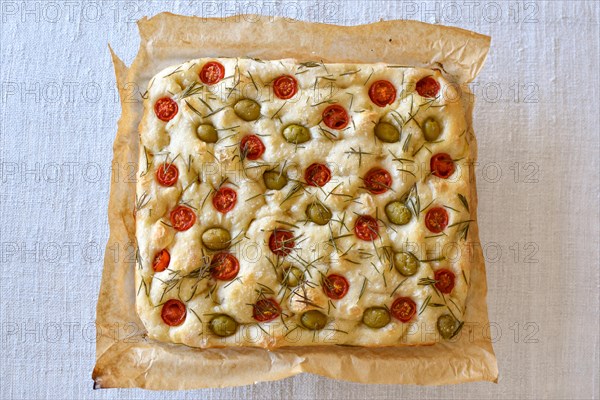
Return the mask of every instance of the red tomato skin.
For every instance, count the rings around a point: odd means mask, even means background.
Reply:
[[[217,280],[227,281],[231,281],[238,275],[240,266],[237,258],[229,253],[222,252],[214,255],[211,261],[210,271],[213,278]]]
[[[425,218],[425,223],[427,228],[433,233],[440,233],[447,227],[449,218],[447,211],[441,207],[434,207],[427,211]]]
[[[408,322],[415,316],[416,312],[416,304],[411,298],[407,297],[400,297],[395,300],[390,308],[391,313],[393,317],[403,322]]]
[[[441,293],[447,294],[451,293],[455,285],[455,274],[451,271],[447,269],[442,269],[435,271],[434,279],[439,282],[434,285]]]
[[[178,179],[179,173],[178,168],[174,164],[164,163],[157,168],[156,174],[156,178],[158,182],[161,186],[168,187],[175,185]]]
[[[384,107],[394,102],[396,97],[396,90],[392,83],[386,80],[378,80],[372,84],[369,90],[369,96],[371,100],[375,104],[380,107]]]
[[[326,165],[317,163],[312,163],[306,170],[304,176],[306,183],[311,186],[315,186],[322,187],[330,181],[331,177],[331,172]]]
[[[337,104],[333,104],[327,107],[326,107],[322,114],[323,121],[326,126],[332,129],[339,130],[343,129],[349,124],[350,118],[346,110],[341,106]]]
[[[178,111],[178,105],[174,100],[169,97],[164,97],[157,100],[154,106],[154,110],[156,117],[162,121],[167,122],[174,118]]]
[[[338,300],[343,298],[347,293],[349,289],[349,284],[347,280],[343,276],[335,274],[331,274],[323,280],[323,289],[326,295],[330,298],[334,300]]]
[[[204,84],[211,85],[215,84],[222,80],[224,76],[225,72],[225,68],[221,63],[214,61],[204,64],[199,74],[199,78]]]
[[[271,321],[277,318],[281,313],[281,307],[275,299],[269,298],[258,300],[253,307],[253,318],[259,322],[266,322]]]
[[[247,135],[242,138],[240,145],[240,150],[244,158],[251,160],[256,160],[260,158],[265,151],[265,147],[262,141],[258,136],[254,135]]]
[[[284,100],[292,98],[297,92],[297,82],[295,78],[289,75],[284,75],[277,78],[273,83],[273,88],[275,96],[279,98]]]
[[[161,272],[168,268],[168,267],[170,263],[170,254],[166,249],[162,249],[164,250],[159,251],[155,256],[152,267],[155,272]]]
[[[271,251],[275,254],[279,256],[286,256],[290,254],[295,245],[294,236],[291,231],[279,229],[275,229],[271,235],[269,239],[269,247]]]
[[[416,85],[416,90],[419,95],[426,98],[435,98],[440,90],[440,85],[432,76],[427,76],[418,81]]]
[[[432,175],[436,176],[440,178],[445,179],[449,178],[455,171],[455,165],[450,155],[446,153],[438,153],[431,157],[430,162],[430,168],[432,172]]]
[[[391,186],[392,182],[391,174],[386,170],[382,168],[373,168],[366,174],[364,180],[366,188],[373,194],[382,194],[388,191]]]
[[[180,205],[173,210],[170,214],[171,225],[175,230],[180,231],[185,231],[189,229],[193,226],[196,221],[196,216],[194,212],[189,208],[185,206]]]
[[[163,306],[161,312],[161,317],[164,323],[170,326],[177,326],[181,325],[184,321],[187,313],[186,306],[180,301],[175,299],[171,299],[166,302]]]
[[[373,241],[379,236],[378,231],[378,223],[376,219],[370,216],[366,215],[362,215],[357,218],[354,229],[356,236],[360,239],[364,241]]]
[[[216,210],[224,214],[232,210],[235,206],[237,202],[237,194],[235,190],[228,187],[222,187],[214,194],[212,199],[213,205]]]

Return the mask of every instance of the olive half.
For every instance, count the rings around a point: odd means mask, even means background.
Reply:
[[[425,120],[422,124],[422,128],[425,140],[430,142],[434,141],[438,139],[441,133],[441,129],[439,124],[434,118],[430,117]]]
[[[213,250],[222,250],[228,248],[230,245],[231,240],[231,236],[228,230],[221,228],[218,227],[214,228],[209,228],[202,234],[201,238],[203,243],[208,249]]]
[[[270,170],[264,172],[263,176],[263,180],[267,189],[280,190],[285,187],[288,182],[287,175],[282,171]]]
[[[320,203],[315,202],[308,205],[305,212],[308,219],[313,222],[319,225],[326,225],[330,221],[332,217],[332,213],[327,207]]]
[[[398,225],[404,225],[410,222],[412,215],[410,211],[403,202],[399,201],[392,201],[385,206],[385,212],[388,219],[391,223]]]
[[[246,121],[254,121],[260,117],[260,105],[256,101],[249,99],[241,99],[235,104],[233,108],[236,115],[240,118]]]
[[[225,314],[219,314],[221,315],[214,316],[209,323],[209,327],[212,332],[216,335],[221,337],[225,337],[233,335],[237,330],[238,325],[236,321],[231,317]]]
[[[283,277],[282,281],[285,286],[290,287],[296,287],[301,283],[304,278],[303,271],[296,267],[290,267],[283,271]]]
[[[304,313],[301,317],[301,323],[306,329],[313,330],[320,330],[324,328],[327,323],[327,316],[321,312],[317,310],[311,310]]]
[[[378,329],[383,327],[387,325],[390,321],[390,315],[387,309],[383,307],[370,307],[365,310],[363,314],[362,322],[366,325],[371,328]]]
[[[218,133],[215,127],[209,124],[200,124],[197,129],[197,134],[198,138],[205,142],[210,143],[214,143],[218,141]]]
[[[305,127],[301,125],[297,124],[289,125],[283,129],[282,134],[287,142],[297,144],[305,143],[311,139],[310,131]]]
[[[457,320],[452,316],[448,314],[444,314],[439,317],[437,321],[437,328],[441,336],[445,339],[450,339],[456,332],[458,328],[459,324]]]
[[[397,142],[399,140],[400,134],[397,128],[393,125],[387,122],[380,121],[375,127],[374,131],[377,138],[384,142],[391,143]]]
[[[410,276],[415,275],[419,267],[419,260],[413,255],[409,253],[405,252],[400,252],[394,254],[393,260],[395,268],[401,275],[406,276]]]

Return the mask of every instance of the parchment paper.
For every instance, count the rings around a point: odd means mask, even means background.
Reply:
[[[114,145],[113,174],[108,211],[110,235],[105,255],[104,268],[97,309],[97,358],[93,376],[96,388],[133,387],[174,390],[244,385],[262,381],[276,380],[306,372],[349,381],[371,383],[436,385],[484,380],[496,382],[498,374],[497,364],[490,339],[486,300],[487,291],[484,260],[480,246],[472,245],[473,265],[470,278],[471,284],[466,302],[465,325],[456,339],[431,346],[386,348],[369,348],[338,346],[292,347],[270,351],[257,348],[197,349],[152,341],[145,336],[144,328],[135,311],[134,258],[126,256],[135,242],[133,211],[135,200],[135,181],[122,177],[128,166],[136,166],[138,153],[138,125],[143,111],[139,93],[144,91],[151,76],[164,67],[198,57],[245,56],[267,59],[294,58],[300,61],[321,60],[328,62],[381,62],[441,69],[447,78],[461,85],[468,110],[467,117],[471,125],[472,97],[466,85],[474,79],[483,65],[489,48],[490,38],[463,30],[411,21],[389,21],[351,27],[310,23],[280,18],[245,15],[213,19],[180,16],[164,13],[138,22],[141,38],[139,53],[129,69],[111,49],[122,106],[122,112]],[[472,184],[471,207],[472,219],[476,219],[477,200],[475,190],[474,174],[471,169]],[[471,225],[468,241],[479,244],[477,224]],[[476,161],[476,144],[473,136],[471,143],[472,158]],[[120,249],[116,258],[114,248]]]

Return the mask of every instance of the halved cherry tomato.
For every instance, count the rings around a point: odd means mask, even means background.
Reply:
[[[455,282],[455,274],[451,271],[447,269],[441,269],[436,271],[434,276],[436,281],[435,286],[441,293],[447,294],[451,293],[452,289],[454,288]]]
[[[238,259],[233,255],[229,253],[223,252],[214,255],[211,261],[210,268],[210,272],[213,278],[219,280],[228,281],[233,279],[237,276],[240,267]]]
[[[201,70],[199,74],[199,78],[204,84],[211,85],[216,83],[223,79],[225,72],[225,68],[221,63],[212,61],[214,62],[209,62],[204,65]]]
[[[366,215],[361,215],[356,219],[354,230],[357,237],[362,240],[367,241],[373,241],[379,236],[378,231],[378,223],[376,219],[370,216]]]
[[[289,75],[285,75],[277,78],[273,83],[273,87],[274,93],[278,98],[283,99],[289,99],[293,97],[297,92],[297,82],[295,78]]]
[[[171,299],[166,302],[163,306],[161,312],[161,316],[165,324],[172,326],[176,326],[181,325],[184,321],[186,317],[186,306],[180,301],[175,299]]]
[[[180,205],[175,208],[170,214],[171,224],[175,230],[180,231],[185,231],[191,228],[194,224],[196,220],[196,216],[193,210],[185,206]]]
[[[455,165],[450,155],[443,153],[438,153],[431,157],[430,162],[430,166],[432,174],[438,177],[446,179],[452,175],[455,171]]]
[[[433,233],[441,233],[445,229],[448,224],[449,217],[447,212],[444,208],[440,207],[435,207],[428,210],[428,211],[425,217],[425,224],[428,229]]]
[[[242,154],[242,158],[246,158],[250,160],[255,160],[261,157],[265,150],[265,146],[259,137],[255,135],[248,135],[243,137],[240,143],[240,149]]]
[[[373,168],[365,175],[364,182],[366,187],[371,193],[376,194],[380,194],[384,193],[389,190],[392,184],[392,178],[390,174],[387,170],[380,168]]]
[[[336,300],[343,298],[347,293],[349,289],[349,284],[347,279],[340,275],[332,274],[323,279],[323,289],[326,295],[330,298]]]
[[[169,266],[170,260],[170,253],[165,249],[163,249],[156,254],[154,259],[153,262],[153,270],[156,272],[161,272],[165,270]]]
[[[436,97],[439,91],[440,87],[439,83],[431,76],[427,76],[418,81],[416,85],[416,91],[420,96],[428,98],[432,98]]]
[[[369,90],[369,96],[372,101],[378,106],[383,107],[389,104],[393,103],[396,97],[396,90],[392,83],[386,80],[379,80],[374,82],[371,86]]]
[[[312,163],[305,171],[304,177],[307,184],[311,186],[315,186],[322,187],[330,181],[331,177],[331,172],[326,165],[317,163]]]
[[[416,304],[411,298],[407,297],[400,297],[394,301],[390,309],[392,316],[394,317],[402,322],[408,322],[413,318],[416,313]]]
[[[256,302],[253,306],[253,318],[259,322],[263,322],[270,321],[278,317],[281,313],[281,308],[277,301],[271,298],[263,299]]]
[[[163,163],[157,168],[156,175],[157,180],[160,185],[167,187],[173,186],[177,181],[179,173],[177,168],[174,164],[170,163]]]
[[[237,195],[236,191],[228,187],[221,187],[214,195],[212,201],[215,208],[218,211],[222,213],[226,213],[232,209],[236,205],[237,199]]]
[[[178,111],[178,106],[176,102],[172,99],[168,97],[163,97],[156,101],[154,108],[155,113],[158,118],[163,121],[167,122],[174,118]]]
[[[278,229],[275,229],[271,235],[269,239],[269,247],[273,253],[279,256],[287,256],[292,250],[295,246],[294,235],[291,231]]]
[[[334,104],[327,107],[323,112],[322,117],[323,121],[328,128],[339,130],[344,128],[349,124],[350,118],[346,110],[342,106]]]

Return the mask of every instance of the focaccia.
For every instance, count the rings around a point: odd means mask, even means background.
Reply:
[[[136,307],[150,338],[195,347],[252,346],[267,347],[321,345],[390,346],[431,344],[454,337],[461,329],[469,282],[470,260],[465,247],[472,218],[469,206],[473,190],[470,149],[471,134],[462,93],[437,70],[385,64],[336,64],[240,58],[197,59],[165,69],[152,78],[144,96],[144,115],[139,128],[140,148],[135,216],[137,246]]]

